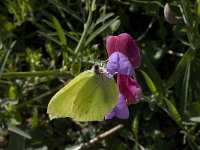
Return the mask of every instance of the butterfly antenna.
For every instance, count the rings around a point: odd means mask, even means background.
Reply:
[[[108,60],[108,59],[104,61],[101,61],[100,66],[103,67],[104,67]]]
[[[97,60],[99,56],[98,57],[98,53],[99,45],[101,44],[95,44],[94,47],[94,60],[95,64],[99,64],[97,62]]]

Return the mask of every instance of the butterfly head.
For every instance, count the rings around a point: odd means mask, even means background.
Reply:
[[[96,63],[95,65],[93,65],[92,69],[90,70],[92,70],[94,74],[102,75],[102,74],[106,75],[107,73],[107,71],[105,67],[97,65]]]

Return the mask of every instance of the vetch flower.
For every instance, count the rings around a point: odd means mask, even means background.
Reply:
[[[136,75],[135,74],[134,68],[136,68],[140,66],[141,60],[139,50],[135,42],[129,34],[125,33],[124,33],[117,36],[109,36],[106,41],[106,48],[109,56],[107,64],[107,70],[111,76],[112,75],[117,74],[117,82],[119,89],[118,103],[117,104],[105,117],[105,119],[110,119],[115,116],[121,119],[128,119],[129,115],[129,111],[126,102],[129,103],[138,103],[142,96],[142,91],[140,85],[131,77]]]
[[[106,47],[108,55],[111,56],[111,54],[115,52],[119,52],[125,55],[129,60],[132,65],[135,69],[138,68],[141,62],[141,59],[139,49],[136,44],[132,37],[128,34],[127,33],[123,33],[117,36],[109,36],[106,41]]]

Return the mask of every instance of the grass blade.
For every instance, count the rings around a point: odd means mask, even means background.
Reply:
[[[132,128],[135,138],[135,144],[137,148],[138,145],[138,139],[139,125],[139,115],[137,114],[134,119],[133,121]]]
[[[8,130],[15,133],[20,135],[26,138],[31,139],[31,136],[27,133],[23,131],[17,127],[10,124],[8,124]]]
[[[152,93],[152,94],[156,96],[156,97],[160,95],[159,94],[152,80],[151,79],[144,71],[140,70],[140,71],[144,77],[148,86]]]
[[[96,25],[103,22],[114,15],[114,13],[110,13],[106,14],[98,18],[96,22]]]
[[[5,54],[0,63],[0,77],[4,69],[9,56],[12,50],[12,49],[14,46],[16,42],[15,40],[11,45],[10,47]]]
[[[118,17],[115,18],[109,21],[95,31],[91,34],[85,43],[85,47],[97,36],[110,26],[114,21],[118,19]]]
[[[176,108],[170,100],[169,100],[165,97],[164,99],[168,108],[168,114],[171,115],[171,116],[174,120],[175,122],[176,120],[177,124],[180,124],[181,118],[179,113]]]
[[[150,76],[152,80],[155,85],[156,88],[161,95],[161,96],[165,95],[165,93],[162,80],[161,80],[160,76],[153,65],[152,64],[146,56],[142,53],[140,54],[142,54],[142,58],[143,64],[144,64],[146,65],[149,72]]]
[[[75,18],[81,22],[83,22],[82,18],[79,17],[76,12],[69,8],[68,6],[64,5],[57,1],[53,0],[47,0],[54,5],[55,5],[61,9]]]
[[[190,76],[190,61],[188,61],[186,67],[185,75],[184,76],[183,83],[181,91],[181,101],[180,110],[182,117],[184,113],[185,112],[187,103],[188,95],[189,80]]]
[[[183,72],[186,66],[188,61],[191,59],[195,52],[193,49],[189,49],[184,55],[182,58],[179,62],[177,66],[171,76],[168,80],[166,84],[165,89],[167,90],[172,87],[183,74]]]
[[[55,26],[57,32],[60,40],[62,44],[62,45],[66,45],[67,43],[67,41],[63,30],[60,23],[55,16],[52,16],[53,22]]]

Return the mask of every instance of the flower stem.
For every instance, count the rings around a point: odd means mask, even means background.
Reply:
[[[70,74],[70,72],[59,70],[51,70],[49,71],[42,71],[26,72],[16,72],[2,73],[0,77],[1,78],[23,78],[28,77],[43,76],[50,76],[48,75],[58,76],[63,75]]]
[[[89,28],[92,20],[93,10],[91,9],[89,9],[89,13],[87,21],[83,32],[79,42],[75,50],[75,54],[77,54],[81,49],[82,48],[87,35],[88,31]]]

